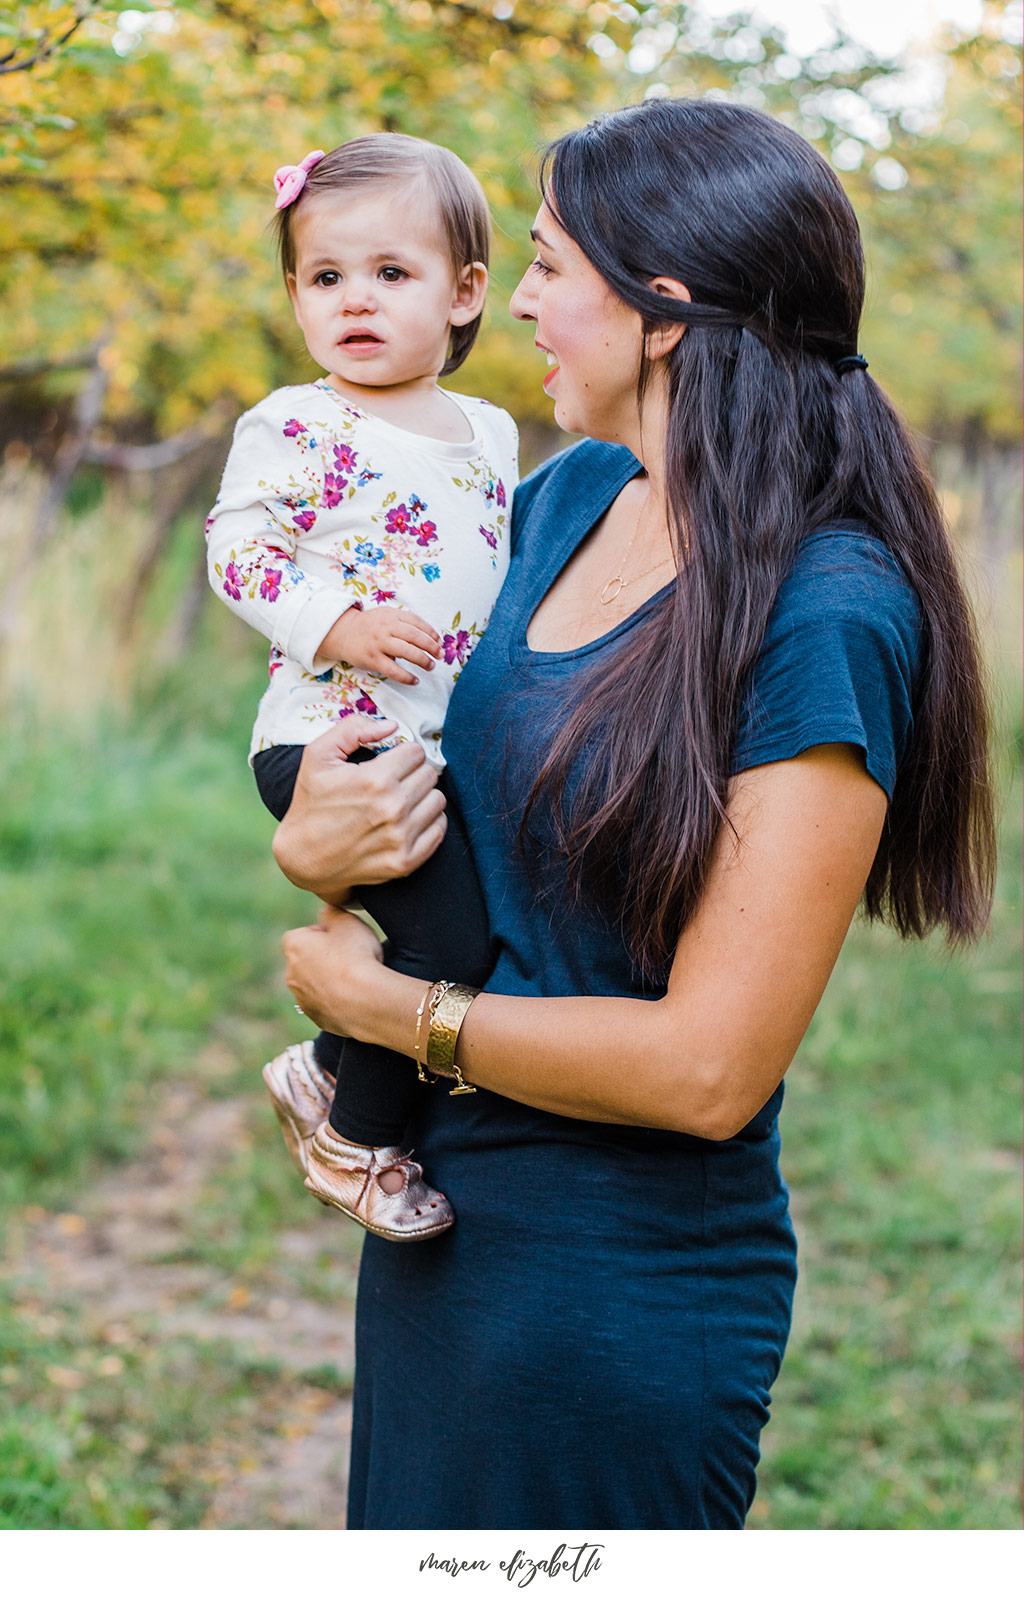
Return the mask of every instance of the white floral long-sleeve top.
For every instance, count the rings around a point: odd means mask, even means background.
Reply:
[[[224,603],[271,639],[269,686],[260,701],[249,756],[275,744],[306,744],[340,718],[357,711],[398,721],[398,739],[419,741],[434,767],[443,767],[440,741],[447,705],[458,674],[484,630],[508,567],[510,500],[518,475],[516,426],[509,414],[483,401],[447,391],[472,425],[473,440],[455,444],[411,433],[357,408],[323,381],[276,390],[239,419],[215,506],[206,524],[210,581]],[[443,658],[413,686],[400,685],[371,672],[320,660],[316,651],[337,617],[354,604],[386,604],[417,612],[442,634]]]

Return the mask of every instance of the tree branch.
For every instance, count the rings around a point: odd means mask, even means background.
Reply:
[[[95,362],[97,351],[94,347],[69,356],[56,358],[38,357],[29,359],[0,368],[0,382],[11,381],[18,381],[46,375],[53,372],[76,370],[91,366]]]
[[[15,60],[17,47],[0,59],[0,75],[29,70],[46,59],[70,39],[97,4],[99,0],[84,0],[81,11],[77,12],[74,20],[64,33],[40,45],[34,54],[20,61]]]
[[[137,446],[114,442],[106,443],[88,440],[83,447],[81,458],[91,463],[125,471],[154,471],[180,461],[211,441],[220,431],[229,414],[229,408],[222,402],[212,406],[195,427],[149,445]]]

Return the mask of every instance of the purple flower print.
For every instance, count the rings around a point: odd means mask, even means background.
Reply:
[[[447,634],[442,638],[442,650],[445,662],[450,665],[457,661],[460,666],[464,665],[469,653],[469,632],[459,629],[455,635]]]
[[[337,470],[339,474],[349,474],[355,471],[358,458],[356,452],[347,444],[335,445],[333,452]]]
[[[379,715],[378,707],[372,698],[364,694],[357,699],[354,707],[355,711],[359,712],[366,715]]]
[[[396,592],[384,590],[375,587],[373,591],[373,599],[376,604],[386,604],[392,601],[396,598]]]
[[[433,564],[425,565],[422,569],[422,573],[427,582],[435,582],[440,576],[440,569],[437,564]]]
[[[293,514],[293,521],[295,525],[304,531],[309,531],[314,526],[316,519],[315,513],[308,509],[303,511]]]
[[[269,602],[275,602],[279,596],[282,572],[276,569],[270,569],[265,572],[259,588],[260,596]]]
[[[497,545],[497,540],[495,534],[490,530],[480,524],[479,531],[487,543],[492,549],[496,549]]]
[[[417,543],[421,546],[426,547],[432,542],[436,540],[436,524],[430,521],[424,521],[419,526],[417,530]]]
[[[347,480],[332,473],[325,473],[322,504],[325,509],[331,509],[337,506],[341,501]]]
[[[308,431],[305,425],[301,423],[298,419],[293,418],[288,420],[283,430],[284,437],[293,438]]]
[[[223,590],[232,599],[238,602],[241,598],[241,585],[243,581],[241,572],[233,561],[227,564],[224,575]]]
[[[409,531],[413,520],[408,507],[404,503],[388,511],[385,529],[387,535],[405,534]]]
[[[506,493],[503,481],[499,479],[497,485],[496,494],[498,507],[503,508],[506,506]]]

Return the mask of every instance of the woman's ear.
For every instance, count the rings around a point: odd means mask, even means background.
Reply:
[[[450,323],[455,326],[464,326],[476,318],[482,311],[488,286],[488,270],[482,262],[472,262],[463,269],[454,288],[451,307]]]
[[[650,360],[657,360],[669,354],[677,345],[686,331],[686,323],[671,321],[661,325],[648,336],[646,344],[647,355]],[[665,277],[659,277],[651,280],[650,287],[655,293],[676,301],[691,302],[692,297],[687,287],[678,281]]]

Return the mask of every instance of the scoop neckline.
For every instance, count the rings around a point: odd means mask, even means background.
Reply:
[[[463,442],[447,441],[410,431],[372,412],[365,410],[350,399],[336,391],[326,379],[314,380],[314,386],[324,392],[336,403],[373,426],[394,435],[407,448],[414,448],[437,458],[456,461],[470,461],[483,451],[483,442],[477,428],[476,418],[464,402],[465,397],[443,388],[440,392],[453,401],[472,428],[472,439]]]
[[[521,639],[513,640],[513,653],[519,661],[530,661],[542,664],[553,664],[572,661],[592,653],[608,645],[633,628],[662,600],[671,592],[675,579],[669,582],[649,597],[611,629],[597,638],[569,650],[551,651],[535,651],[526,643],[526,633],[531,620],[547,592],[547,588],[531,612]]]
[[[518,664],[534,662],[542,665],[573,661],[593,653],[612,643],[634,627],[661,601],[671,592],[675,579],[669,581],[605,633],[572,649],[549,651],[534,651],[528,644],[527,633],[534,616],[559,575],[578,550],[628,482],[643,470],[642,464],[629,452],[629,462],[605,484],[600,500],[596,501],[584,528],[569,549],[557,552],[557,564],[545,561],[540,573],[541,586],[538,596],[530,605],[521,629],[510,637],[510,658]]]

